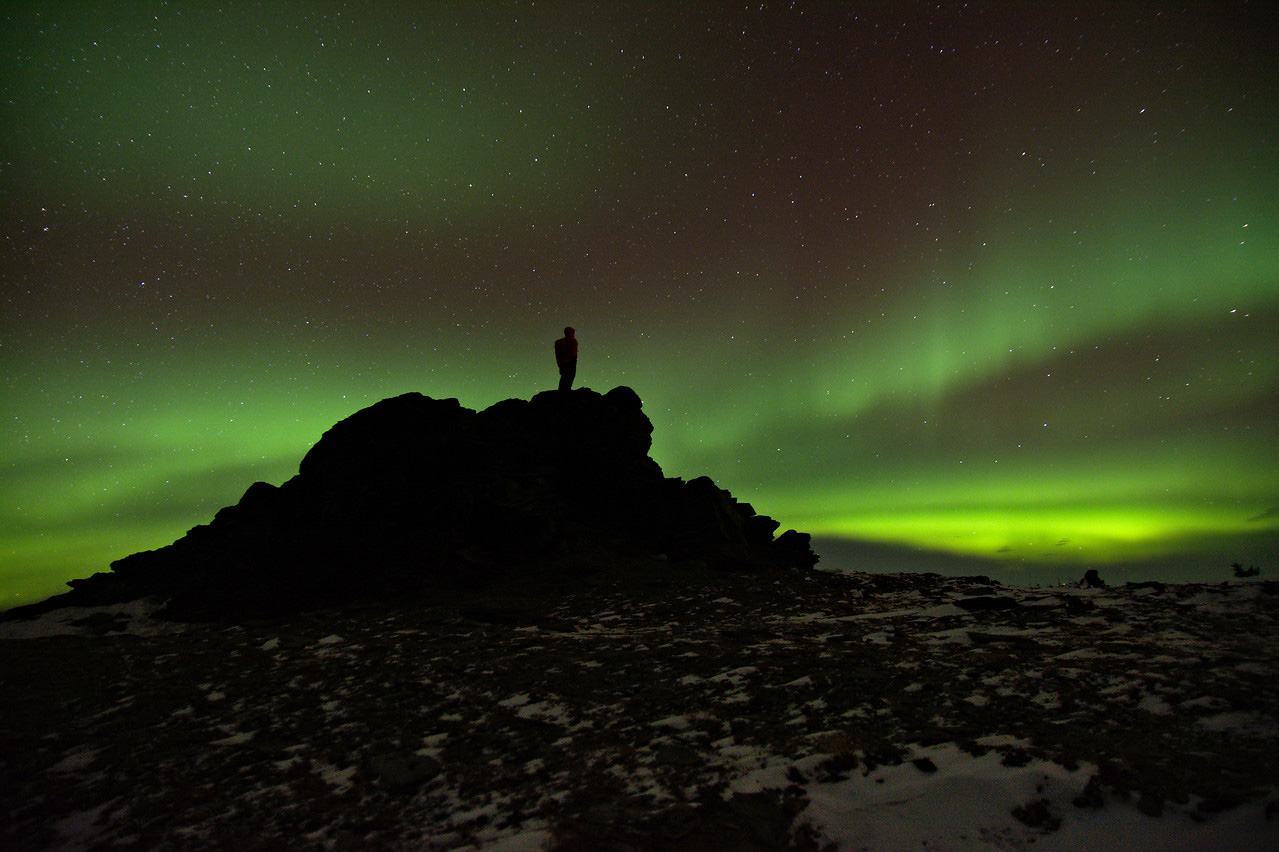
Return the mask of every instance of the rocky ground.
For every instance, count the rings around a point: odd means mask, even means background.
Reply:
[[[135,606],[49,613],[37,621],[0,623],[0,789],[4,789],[0,844],[4,849],[411,849],[466,848],[652,849],[910,848],[857,833],[877,787],[904,790],[944,776],[961,763],[1028,779],[1020,800],[992,804],[1002,819],[947,829],[986,848],[1050,848],[1053,836],[1099,809],[1133,807],[1153,824],[1176,818],[1207,823],[1247,805],[1279,825],[1279,658],[1279,584],[1263,583],[1029,590],[927,575],[790,575],[760,578],[646,567],[640,580],[602,577],[567,594],[473,595],[440,603],[389,604],[232,626],[154,622]]]

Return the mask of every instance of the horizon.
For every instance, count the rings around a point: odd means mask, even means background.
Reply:
[[[1202,551],[1165,554],[1154,557],[1111,560],[1073,560],[1059,548],[1041,555],[1010,554],[1006,548],[994,553],[975,553],[880,540],[867,540],[818,534],[812,536],[812,546],[819,559],[816,570],[832,573],[897,573],[936,574],[947,578],[985,576],[1005,586],[1040,587],[1076,585],[1089,569],[1100,569],[1103,580],[1114,586],[1128,582],[1219,583],[1237,579],[1232,566],[1260,570],[1259,580],[1275,575],[1270,559],[1272,542],[1264,537],[1243,543],[1227,554]],[[36,602],[68,590],[64,582],[110,569],[106,564],[68,576],[41,577],[36,584],[23,588],[22,584],[0,585],[4,602],[1,610]],[[114,557],[112,561],[135,552],[163,547],[182,537],[188,528],[184,528],[171,537]],[[225,503],[216,507],[197,524],[210,523],[218,509],[236,504],[248,484]],[[279,485],[296,475],[304,450],[293,465],[291,473],[270,484]],[[771,514],[766,507],[752,504],[762,514]],[[679,478],[690,479],[697,475],[689,473]],[[789,528],[784,523],[778,530],[778,534]],[[739,495],[733,495],[743,502],[752,502]],[[663,474],[677,477],[665,469]],[[1222,562],[1229,554],[1231,562]]]
[[[1105,577],[1205,576],[1236,561],[1273,575],[1279,550],[1279,160],[1279,62],[1274,15],[1246,3],[1178,10],[1132,4],[1064,10],[1041,4],[930,9],[907,3],[742,10],[717,4],[596,9],[510,2],[442,7],[75,8],[39,1],[1,12],[4,240],[0,242],[0,366],[7,397],[0,433],[0,607],[43,598],[127,555],[168,544],[261,481],[281,484],[327,427],[378,400],[412,390],[479,408],[556,386],[552,341],[570,324],[581,342],[578,386],[635,388],[655,429],[652,455],[668,476],[703,476],[791,528],[814,535],[838,562],[992,566],[1015,578],[1094,567]]]

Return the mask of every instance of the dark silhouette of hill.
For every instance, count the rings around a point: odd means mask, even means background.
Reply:
[[[330,428],[302,459],[298,475],[278,487],[254,482],[239,501],[170,545],[113,562],[110,572],[70,582],[73,591],[7,614],[11,616],[73,605],[94,606],[154,596],[169,600],[166,612],[177,619],[237,619],[386,598],[498,587],[542,587],[573,582],[602,571],[707,569],[740,572],[807,570],[817,563],[806,534],[790,531],[774,539],[778,524],[703,477],[689,481],[666,477],[649,455],[652,427],[634,390],[622,386],[602,395],[588,389],[540,393],[531,400],[508,399],[479,412],[462,407],[456,399],[433,399],[415,392],[388,399],[354,414]]]

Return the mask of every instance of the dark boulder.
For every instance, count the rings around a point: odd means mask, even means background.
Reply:
[[[1088,569],[1083,578],[1078,585],[1081,588],[1102,588],[1106,587],[1106,583],[1102,580],[1097,569]]]
[[[165,597],[174,616],[235,618],[340,604],[354,600],[475,588],[533,577],[554,581],[569,573],[656,558],[736,571],[804,570],[816,563],[806,535],[791,530],[774,539],[778,524],[703,477],[688,481],[667,477],[648,455],[653,428],[635,391],[622,386],[602,395],[588,389],[540,393],[531,400],[506,400],[478,413],[454,401],[409,393],[362,409],[329,429],[301,460],[298,475],[278,487],[259,482],[250,486],[240,501],[168,546],[115,561],[111,572],[76,581],[58,605],[94,605],[151,596]]]

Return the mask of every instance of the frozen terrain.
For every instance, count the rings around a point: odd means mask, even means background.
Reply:
[[[641,582],[606,578],[573,594],[536,597],[482,595],[430,605],[381,605],[236,626],[180,625],[150,619],[145,604],[51,612],[34,621],[0,623],[0,675],[3,679],[0,846],[7,849],[599,849],[1258,850],[1279,848],[1279,588],[1274,582],[1035,590],[926,575],[752,577],[666,571]]]

